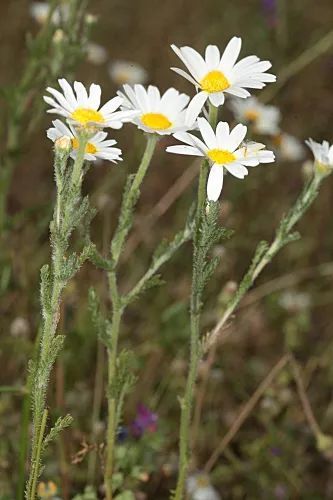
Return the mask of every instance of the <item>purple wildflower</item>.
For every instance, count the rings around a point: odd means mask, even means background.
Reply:
[[[132,435],[135,437],[140,437],[147,431],[151,433],[156,432],[157,428],[157,424],[158,416],[142,404],[139,404],[137,410],[136,418],[135,419],[130,426]]]

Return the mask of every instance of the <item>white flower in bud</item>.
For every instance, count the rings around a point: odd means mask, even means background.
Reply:
[[[55,148],[59,150],[66,151],[70,151],[72,148],[72,142],[70,137],[64,135],[55,140]]]

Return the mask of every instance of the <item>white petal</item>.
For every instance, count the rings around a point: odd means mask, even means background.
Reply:
[[[248,173],[248,172],[247,168],[240,163],[235,162],[228,164],[224,165],[227,170],[233,175],[238,178],[243,179]]]
[[[67,80],[63,78],[64,79],[59,79],[58,82],[64,93],[64,95],[66,99],[73,108],[74,109],[76,108],[78,104],[75,95],[71,86],[67,81]]]
[[[210,93],[209,95],[209,99],[212,104],[216,107],[223,105],[225,100],[225,97],[223,92],[218,92],[214,93]]]
[[[230,132],[228,123],[226,122],[219,122],[216,129],[216,133],[217,143],[219,148],[224,149],[227,147],[229,140],[229,136]]]
[[[244,139],[246,135],[247,131],[247,127],[245,125],[239,124],[231,131],[231,132],[229,136],[228,145],[228,149],[230,149],[230,151],[235,151]]]
[[[209,201],[214,201],[214,202],[218,200],[222,190],[224,173],[223,168],[221,165],[214,164],[211,168],[209,173],[207,185],[207,197]]]
[[[89,99],[89,104],[93,109],[98,110],[101,100],[101,88],[99,85],[93,84],[90,86]]]
[[[186,79],[190,82],[195,86],[197,87],[198,86],[198,82],[196,82],[196,81],[193,77],[188,74],[183,70],[175,67],[171,67],[171,70],[175,72]]]
[[[217,46],[213,45],[208,45],[205,52],[205,59],[208,69],[211,70],[215,69],[219,66],[221,55],[220,57],[220,52]]]
[[[185,119],[185,123],[190,126],[192,126],[196,120],[202,109],[207,99],[207,93],[203,92],[199,92],[199,93],[195,95],[189,104],[187,109],[186,112]]]
[[[229,42],[222,56],[219,68],[226,71],[232,68],[234,64],[235,64],[240,52],[242,43],[241,38],[237,37],[233,37]]]
[[[207,67],[203,58],[197,51],[190,47],[186,46],[180,49],[185,61],[187,61],[187,66],[190,70],[194,77],[199,80],[207,73]]]
[[[104,104],[100,110],[100,112],[104,115],[111,113],[113,113],[123,102],[123,100],[120,96],[116,96],[110,100],[105,104]]]
[[[78,105],[80,107],[87,107],[89,106],[88,99],[88,95],[86,89],[82,83],[75,80],[74,84],[74,88],[76,93]]]
[[[204,118],[199,118],[198,120],[198,124],[200,131],[201,134],[206,144],[210,149],[214,149],[216,147],[217,143],[216,137],[214,132],[211,126],[208,121]]]
[[[204,156],[204,153],[203,153],[198,149],[194,147],[185,145],[177,145],[173,146],[166,147],[166,151],[170,153],[180,154],[185,155],[200,156]]]

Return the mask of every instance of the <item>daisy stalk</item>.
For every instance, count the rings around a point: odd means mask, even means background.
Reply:
[[[60,308],[63,292],[69,281],[78,271],[82,264],[88,257],[91,250],[90,246],[85,246],[79,255],[75,253],[69,253],[70,238],[73,232],[84,219],[89,216],[89,208],[87,199],[81,199],[81,189],[84,173],[85,152],[91,133],[87,129],[83,129],[77,133],[79,144],[74,164],[70,165],[68,160],[72,150],[72,143],[69,137],[64,136],[56,141],[54,168],[57,193],[54,214],[50,227],[51,257],[51,265],[45,265],[41,270],[41,289],[42,323],[39,352],[36,360],[30,363],[30,369],[32,380],[32,396],[33,430],[30,470],[26,490],[26,500],[35,500],[37,484],[41,472],[43,455],[47,446],[58,434],[62,429],[70,424],[72,419],[69,415],[59,418],[52,429],[46,434],[48,415],[46,401],[49,379],[52,368],[63,345],[64,335],[56,335],[60,316]]]
[[[190,329],[191,333],[190,344],[190,355],[189,368],[184,397],[181,401],[181,410],[179,440],[179,473],[174,499],[179,500],[183,498],[188,467],[189,444],[191,416],[194,397],[195,382],[197,377],[198,365],[201,356],[200,339],[200,321],[201,297],[203,289],[200,289],[201,273],[200,268],[203,264],[204,256],[197,247],[200,242],[200,229],[206,206],[206,189],[209,167],[208,159],[204,159],[201,164],[199,178],[197,198],[197,203],[196,220],[194,232],[193,251],[193,267],[190,306]],[[218,108],[209,102],[209,121],[213,128],[216,124],[218,115]]]
[[[118,287],[117,278],[117,269],[121,253],[128,233],[132,224],[133,211],[140,194],[140,188],[151,162],[157,141],[157,136],[148,133],[146,147],[140,165],[129,187],[125,192],[120,212],[118,225],[111,243],[111,256],[112,268],[108,273],[108,281],[110,296],[112,303],[112,310],[111,327],[109,333],[109,341],[107,345],[108,367],[108,387],[107,391],[108,405],[108,420],[107,429],[105,470],[104,479],[106,491],[106,499],[111,500],[113,496],[112,478],[114,470],[114,453],[119,415],[120,411],[116,383],[117,373],[118,346],[121,321],[125,304],[122,298]]]

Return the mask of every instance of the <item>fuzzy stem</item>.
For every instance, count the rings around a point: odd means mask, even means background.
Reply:
[[[187,477],[191,419],[195,388],[195,385],[201,353],[200,342],[200,320],[201,300],[202,290],[199,285],[200,277],[199,267],[195,261],[198,254],[194,248],[193,259],[193,269],[191,295],[190,322],[191,329],[189,370],[185,390],[185,395],[181,402],[181,415],[179,439],[179,473],[174,499],[179,500],[183,499],[186,477]],[[208,160],[204,160],[201,165],[198,189],[197,202],[197,210],[194,247],[199,238],[199,230],[206,203],[206,187],[209,165]],[[218,108],[210,104],[209,107],[209,120],[212,127],[215,128],[217,120]]]
[[[36,459],[35,466],[34,468],[35,472],[33,476],[32,484],[31,488],[31,492],[30,494],[32,499],[36,498],[36,493],[37,483],[39,475],[40,461],[41,457],[41,453],[43,438],[46,426],[47,418],[48,413],[46,409],[44,409],[42,416],[39,437],[37,442]]]
[[[117,283],[117,267],[124,244],[128,233],[132,225],[133,210],[140,194],[140,188],[149,167],[157,142],[157,136],[149,133],[146,148],[139,167],[131,185],[122,203],[118,226],[114,235],[111,246],[111,250],[113,266],[113,270],[108,273],[109,290],[112,303],[112,325],[110,335],[110,348],[108,348],[108,386],[107,390],[108,404],[108,417],[106,457],[104,478],[106,491],[106,500],[112,500],[113,496],[112,487],[112,478],[114,470],[114,451],[116,439],[118,407],[117,396],[117,390],[114,384],[117,378],[117,368],[118,346],[121,320],[124,306],[123,305]]]
[[[112,257],[114,262],[114,266],[117,266],[124,243],[131,226],[131,218],[134,207],[140,193],[140,187],[146,174],[154,152],[158,138],[156,134],[148,134],[147,143],[140,165],[128,192],[122,203],[118,226],[112,241],[111,248]]]
[[[74,164],[71,182],[71,191],[70,198],[61,206],[59,220],[57,206],[51,226],[52,242],[52,263],[50,275],[51,281],[48,304],[43,302],[43,297],[48,294],[43,283],[41,288],[43,316],[44,320],[40,341],[40,348],[33,376],[32,388],[33,404],[33,432],[30,473],[27,485],[26,500],[35,500],[36,495],[35,486],[40,473],[41,464],[40,453],[41,455],[40,445],[43,441],[45,428],[43,421],[46,408],[46,399],[49,377],[54,361],[54,346],[53,341],[56,333],[60,315],[60,307],[62,292],[68,280],[63,277],[64,267],[66,263],[66,252],[69,242],[70,232],[67,227],[75,227],[74,210],[80,198],[84,153],[88,137],[81,137],[76,160]],[[56,147],[55,160],[55,167],[58,192],[60,189],[58,172],[65,172],[68,158],[69,150],[62,150]],[[59,191],[57,197],[57,204],[59,204]]]
[[[116,419],[117,407],[115,395],[115,389],[113,385],[115,379],[117,366],[118,344],[120,328],[120,324],[122,315],[122,309],[118,292],[115,273],[111,272],[108,276],[109,286],[113,307],[113,313],[111,334],[110,336],[111,346],[108,352],[108,409],[107,447],[105,471],[106,500],[112,500],[112,478],[114,467],[114,449],[116,438],[116,429],[117,423]]]

